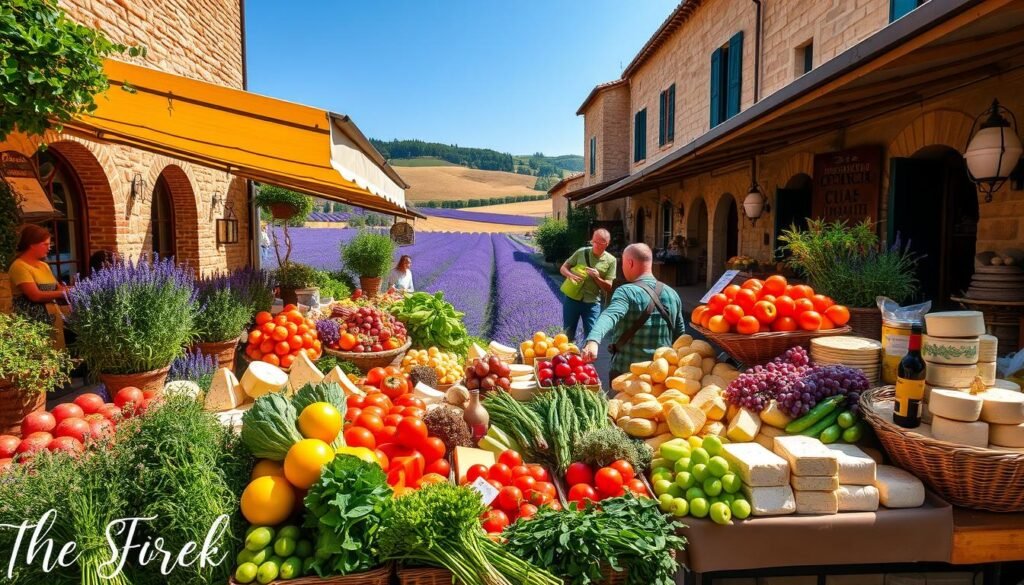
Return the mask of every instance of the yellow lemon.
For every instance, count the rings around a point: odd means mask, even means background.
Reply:
[[[334,451],[327,443],[319,439],[312,438],[302,440],[294,444],[289,450],[284,461],[284,472],[288,482],[300,489],[307,489],[319,479],[322,467],[334,459]]]
[[[315,402],[303,409],[298,418],[298,428],[303,437],[310,439],[317,439],[329,443],[333,442],[341,431],[343,426],[343,418],[338,409],[328,402]]]
[[[250,524],[262,526],[272,526],[282,523],[291,515],[296,499],[295,490],[285,478],[277,476],[264,476],[253,480],[244,490],[240,500],[240,505],[243,515]]]
[[[365,447],[360,447],[342,446],[337,449],[335,453],[342,455],[350,455],[358,458],[364,461],[380,465],[381,463],[375,452]]]
[[[271,476],[284,477],[283,463],[279,461],[275,461],[267,459],[260,459],[254,466],[251,475],[251,480],[266,476]]]

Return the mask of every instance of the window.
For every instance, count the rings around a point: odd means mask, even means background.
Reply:
[[[646,108],[637,112],[634,117],[634,162],[638,162],[646,159],[646,137],[647,116]]]
[[[659,98],[659,146],[663,146],[674,141],[675,96],[675,84],[672,84],[669,88],[661,92]]]
[[[673,217],[673,209],[671,201],[666,201],[662,203],[661,210],[661,247],[667,249],[672,241]]]
[[[735,33],[726,45],[714,51],[711,58],[711,73],[710,126],[714,127],[735,115],[739,113],[741,101],[742,73],[743,31]]]
[[[593,177],[596,173],[596,136],[591,137],[589,147],[589,174]]]
[[[795,50],[795,77],[799,77],[809,72],[813,69],[813,39]]]
[[[923,4],[926,0],[890,0],[890,23],[904,16]]]
[[[40,153],[37,159],[43,184],[59,216],[42,224],[52,235],[52,247],[46,261],[51,267],[58,280],[71,283],[74,275],[84,273],[86,264],[83,260],[83,240],[82,194],[73,169],[51,149]]]
[[[152,252],[160,258],[167,258],[175,255],[174,236],[173,212],[169,190],[165,179],[161,176],[157,179],[153,194],[151,207]]]

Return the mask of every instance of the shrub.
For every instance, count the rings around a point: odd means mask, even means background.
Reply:
[[[395,244],[388,235],[369,231],[360,231],[351,241],[341,246],[341,254],[344,265],[347,270],[362,277],[383,277],[388,274],[392,264],[395,251]]]
[[[334,278],[330,272],[321,271],[317,274],[319,278],[318,283],[321,298],[332,298],[336,300],[349,298],[352,292],[352,288],[347,284],[347,280],[342,280]]]
[[[0,180],[0,272],[6,271],[16,257],[16,249],[18,237],[18,230],[20,223],[20,210],[17,196],[5,181]]]
[[[69,380],[67,375],[71,368],[71,361],[66,351],[58,349],[54,346],[50,334],[50,328],[45,324],[36,322],[18,315],[0,313],[0,379],[10,382],[14,390],[24,393],[49,392],[61,387]]]
[[[275,274],[276,281],[280,287],[288,289],[296,289],[314,286],[318,286],[320,279],[319,271],[312,267],[307,265],[289,261],[281,265],[277,270]]]
[[[297,214],[289,221],[295,221],[296,218],[301,218],[302,222],[313,211],[314,203],[311,197],[283,188],[272,185],[260,185],[256,196],[254,200],[255,204],[262,209],[269,209],[272,205],[280,203],[291,205],[296,208]]]
[[[543,251],[544,259],[548,262],[559,263],[563,262],[580,247],[585,245],[588,240],[590,225],[595,213],[590,208],[581,209],[570,209],[566,220],[560,220],[549,217],[544,219],[534,232],[537,245]]]
[[[198,285],[198,300],[200,308],[196,321],[196,331],[199,342],[220,342],[239,337],[254,316],[252,306],[238,296],[231,286],[229,277],[217,277],[201,281]]]
[[[274,293],[275,281],[273,274],[263,268],[244,267],[235,270],[231,275],[229,281],[231,290],[241,302],[250,307],[252,314],[263,311],[270,311],[275,299]]]

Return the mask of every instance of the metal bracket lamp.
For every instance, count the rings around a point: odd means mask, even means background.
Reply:
[[[147,188],[146,182],[140,173],[136,173],[133,178],[131,184],[131,199],[133,202],[146,203],[149,199],[149,191]]]
[[[751,225],[755,226],[758,219],[765,213],[771,211],[771,207],[760,186],[757,181],[757,159],[755,157],[751,159],[751,186],[743,202],[744,213],[747,218],[751,220]]]
[[[985,194],[985,202],[991,202],[994,194],[1006,183],[1024,152],[1018,133],[1016,118],[1012,112],[1000,104],[997,99],[993,99],[992,105],[975,119],[970,133],[971,137],[963,154],[968,170],[969,177],[977,186],[980,192]]]
[[[226,197],[222,197],[219,193],[215,193],[212,199],[212,203],[213,209],[223,204],[225,213],[223,218],[216,219],[216,241],[217,245],[238,243],[239,237],[239,223],[233,211],[233,206],[228,203]]]

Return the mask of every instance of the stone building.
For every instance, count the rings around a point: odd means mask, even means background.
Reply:
[[[552,210],[551,217],[561,220],[567,218],[568,214],[568,202],[565,197],[566,193],[574,191],[583,186],[585,176],[581,173],[572,173],[562,179],[548,190],[548,195],[550,196],[552,204]]]
[[[600,220],[621,220],[628,237],[661,250],[680,240],[700,284],[709,285],[724,271],[727,258],[742,254],[773,265],[779,232],[810,217],[874,221],[883,240],[912,239],[915,251],[928,255],[922,266],[923,290],[940,307],[970,283],[975,252],[1024,248],[1024,164],[987,202],[969,178],[963,156],[975,121],[995,99],[1019,117],[1024,115],[1024,4],[1007,0],[856,0],[846,2],[735,0],[682,0],[616,80],[596,86],[577,111],[584,116],[584,186],[565,195],[577,205],[596,205]],[[764,208],[756,221],[748,218],[743,204],[752,190],[764,193]]]

